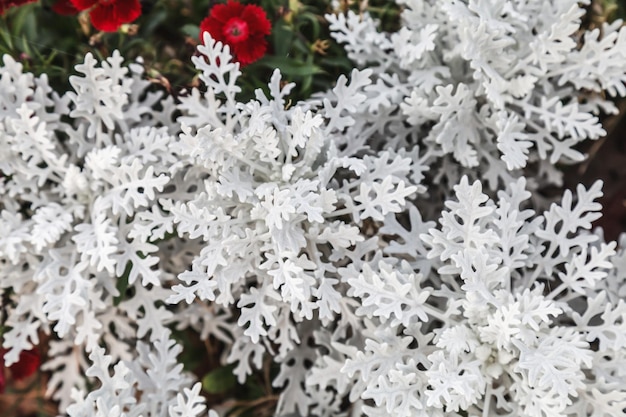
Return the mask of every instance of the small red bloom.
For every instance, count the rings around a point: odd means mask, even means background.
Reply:
[[[20,6],[37,1],[38,0],[0,0],[0,15],[4,14],[5,11],[11,7],[16,6]]]
[[[56,13],[62,15],[69,16],[77,14],[79,12],[74,6],[70,0],[57,0],[52,6],[52,10]]]
[[[132,22],[141,15],[141,5],[139,0],[71,0],[72,4],[78,11],[89,10],[90,18],[93,25],[98,30],[110,32],[115,32],[123,24]]]
[[[267,42],[264,37],[271,33],[271,25],[264,10],[260,7],[255,5],[243,5],[236,1],[229,0],[228,3],[215,5],[210,11],[210,15],[200,23],[200,36],[202,41],[204,32],[208,32],[216,40],[230,46],[231,52],[235,60],[243,66],[251,63],[261,58],[267,50]]]
[[[40,358],[39,353],[35,350],[21,352],[17,362],[8,367],[9,368],[11,375],[14,380],[21,380],[27,378],[37,371],[40,365]],[[6,385],[6,382],[4,374],[4,349],[0,349],[0,393],[3,393]]]
[[[26,378],[36,372],[40,365],[40,358],[38,352],[35,350],[28,351],[21,351],[18,361],[10,366],[9,367],[12,377],[16,380],[21,380]]]

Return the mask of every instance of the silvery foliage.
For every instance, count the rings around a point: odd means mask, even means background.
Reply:
[[[304,337],[318,327],[330,324],[344,307],[343,292],[336,269],[349,262],[348,249],[363,238],[359,227],[405,209],[408,199],[424,189],[416,183],[413,158],[400,150],[357,156],[339,155],[332,139],[332,124],[350,123],[350,115],[338,104],[326,113],[299,106],[286,109],[285,98],[293,84],[282,85],[277,71],[272,78],[267,98],[261,91],[251,103],[237,103],[239,64],[232,63],[228,48],[207,38],[194,61],[207,91],[192,90],[175,105],[172,99],[151,91],[139,65],[124,66],[118,52],[100,64],[89,54],[70,79],[73,90],[60,97],[50,89],[45,76],[37,78],[22,71],[22,66],[7,56],[1,69],[2,198],[0,252],[1,262],[0,286],[10,302],[3,309],[5,360],[8,365],[16,361],[21,351],[39,344],[42,332],[49,338],[48,360],[42,368],[52,372],[47,394],[60,401],[61,409],[73,416],[93,415],[192,416],[204,411],[198,388],[176,359],[181,349],[170,336],[169,327],[196,329],[202,338],[214,337],[226,345],[225,362],[237,363],[235,372],[241,382],[262,363],[263,356],[272,356],[282,369],[273,384],[285,388],[281,410],[291,413],[299,402],[290,393],[302,393],[305,366],[300,361],[294,368],[291,357]],[[369,82],[369,71],[354,71],[349,82],[344,77],[334,90],[339,104],[358,105],[366,96],[351,93]],[[99,380],[101,388],[87,393],[85,376]]]
[[[361,104],[366,97],[357,91],[368,83],[370,71],[352,71],[350,82],[343,76],[331,93],[335,102],[319,110],[302,104],[288,108],[286,98],[294,84],[282,85],[279,71],[274,72],[269,85],[269,96],[257,90],[257,99],[245,104],[236,102],[238,65],[230,62],[228,51],[206,36],[205,45],[198,48],[202,55],[193,59],[207,90],[205,94],[195,90],[180,100],[184,114],[180,119],[182,133],[175,148],[188,168],[184,180],[197,185],[195,197],[185,200],[161,199],[160,203],[172,220],[179,237],[201,241],[202,248],[188,270],[178,276],[181,283],[173,286],[168,303],[190,304],[194,302],[237,313],[227,321],[233,340],[226,362],[238,364],[233,370],[242,384],[254,368],[261,369],[263,356],[271,355],[281,368],[272,385],[283,389],[277,414],[297,411],[304,415],[313,401],[305,391],[306,371],[318,353],[308,344],[314,331],[333,324],[339,314],[351,308],[337,269],[352,262],[350,248],[364,239],[361,230],[368,222],[383,221],[386,216],[404,211],[409,198],[424,190],[415,179],[420,177],[410,156],[401,151],[389,151],[376,154],[350,155],[340,154],[332,138],[353,122],[349,109]]]
[[[359,66],[372,68],[374,85],[365,88],[368,99],[357,111],[356,124],[348,133],[347,142],[354,146],[369,146],[376,149],[418,146],[421,158],[431,169],[429,175],[436,182],[457,183],[462,175],[483,179],[491,190],[500,189],[524,172],[532,188],[561,183],[561,174],[553,164],[579,162],[585,157],[576,147],[582,140],[599,138],[605,134],[598,118],[599,113],[613,114],[618,111],[609,97],[624,97],[626,93],[626,31],[619,20],[589,31],[581,30],[581,20],[590,1],[566,0],[396,0],[402,9],[400,30],[391,34],[378,31],[378,22],[366,12],[327,15],[334,38],[344,44],[349,57]]]
[[[140,234],[132,221],[143,213],[152,213],[157,199],[171,194],[185,195],[180,159],[170,148],[174,141],[173,100],[148,90],[149,82],[143,79],[141,65],[122,66],[122,56],[116,54],[99,64],[90,54],[75,68],[80,75],[69,77],[74,91],[61,96],[50,90],[45,75],[38,77],[23,72],[21,65],[6,55],[0,68],[0,168],[1,172],[0,253],[0,287],[9,304],[3,306],[3,347],[7,349],[4,359],[8,366],[17,360],[20,352],[40,343],[40,335],[46,333],[50,338],[44,370],[53,372],[46,391],[65,410],[73,399],[85,399],[80,408],[68,408],[72,415],[115,415],[124,412],[136,415],[166,416],[191,380],[175,359],[181,348],[174,346],[167,325],[175,315],[162,305],[169,292],[163,285],[185,269],[188,261],[179,249],[162,239],[170,226],[164,223],[149,238]],[[101,378],[102,389],[84,398],[82,394],[86,388],[85,376]],[[132,380],[142,390],[144,404],[135,405]],[[113,379],[109,378],[109,364],[117,362]],[[107,355],[100,350],[106,345]]]
[[[206,88],[181,95],[179,103],[150,90],[139,65],[124,66],[118,53],[98,64],[89,54],[70,80],[74,90],[60,97],[49,89],[46,78],[23,73],[20,65],[6,56],[0,71],[0,126],[2,186],[0,221],[0,286],[7,298],[4,341],[7,363],[14,362],[21,351],[39,343],[41,332],[50,337],[46,369],[52,372],[48,390],[69,416],[199,416],[208,413],[198,385],[177,360],[182,348],[172,339],[170,328],[195,329],[203,339],[212,338],[224,344],[223,364],[232,363],[240,383],[270,358],[279,370],[271,383],[281,393],[276,415],[352,416],[522,415],[618,415],[626,405],[626,307],[621,299],[626,295],[626,239],[619,248],[589,231],[599,212],[600,183],[564,195],[562,201],[540,215],[531,206],[525,178],[510,181],[493,199],[483,193],[481,183],[461,175],[436,224],[422,215],[433,210],[412,203],[427,191],[424,174],[430,163],[416,146],[407,151],[399,142],[387,149],[369,149],[355,132],[373,138],[376,127],[361,111],[372,99],[390,93],[375,70],[355,70],[321,98],[290,106],[287,98],[292,85],[283,83],[275,71],[266,92],[247,103],[237,102],[239,68],[226,47],[207,36],[193,61]],[[419,134],[405,127],[389,139]]]
[[[526,207],[530,194],[522,177],[492,199],[483,193],[481,182],[462,178],[437,223],[424,221],[416,208],[409,209],[410,223],[401,224],[390,217],[378,233],[392,239],[370,259],[347,266],[342,278],[350,286],[346,294],[360,301],[354,313],[364,321],[359,337],[346,338],[346,332],[331,335],[327,343],[335,349],[317,360],[309,379],[322,391],[332,389],[359,406],[359,412],[369,416],[605,416],[622,415],[626,407],[626,357],[625,250],[616,250],[616,242],[606,243],[590,231],[592,222],[599,217],[600,181],[589,189],[579,186],[574,194],[567,190],[561,202],[540,214]]]

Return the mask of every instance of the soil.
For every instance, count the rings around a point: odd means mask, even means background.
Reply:
[[[565,187],[574,190],[577,184],[581,183],[588,187],[599,179],[604,182],[603,189],[604,195],[600,202],[603,207],[603,216],[593,224],[603,229],[606,241],[617,240],[622,233],[626,233],[626,115],[626,101],[622,101],[619,106],[621,114],[606,119],[603,124],[607,132],[607,136],[587,146],[588,159],[580,165],[574,166],[565,171]]]

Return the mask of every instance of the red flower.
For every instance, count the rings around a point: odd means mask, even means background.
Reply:
[[[204,32],[208,32],[216,40],[228,45],[235,60],[243,66],[251,63],[261,58],[267,50],[267,43],[264,36],[271,34],[271,25],[264,10],[260,7],[255,5],[243,5],[236,1],[229,0],[227,4],[217,4],[211,10],[210,15],[200,23],[200,36],[202,41]]]
[[[28,377],[36,372],[40,365],[40,358],[38,352],[35,350],[31,350],[29,351],[22,351],[17,362],[13,364],[9,367],[12,377],[16,380],[20,380],[24,379]]]
[[[22,351],[17,362],[8,367],[9,368],[12,378],[16,380],[21,380],[27,378],[37,371],[40,365],[40,358],[39,353],[35,350],[28,351]],[[4,392],[6,384],[4,373],[4,349],[0,349],[0,393]]]
[[[91,21],[95,28],[102,31],[115,32],[123,24],[132,22],[141,15],[141,5],[139,0],[71,0],[72,5],[79,11],[89,10]]]
[[[5,11],[11,7],[15,6],[19,6],[37,1],[38,0],[0,0],[0,15],[4,14]]]
[[[70,0],[57,0],[52,6],[52,10],[56,13],[62,15],[68,16],[77,14],[79,12],[74,6]]]

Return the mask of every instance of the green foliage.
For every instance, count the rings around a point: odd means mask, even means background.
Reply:
[[[62,91],[69,89],[67,73],[73,73],[73,66],[82,60],[86,53],[90,52],[100,59],[107,57],[117,48],[128,61],[142,57],[149,79],[175,94],[194,85],[195,70],[189,63],[199,41],[199,24],[210,12],[211,6],[227,0],[142,0],[142,14],[136,21],[114,33],[97,32],[90,26],[87,14],[75,16],[59,16],[50,9],[55,0],[41,0],[41,2],[13,8],[0,18],[0,54],[9,54],[24,64],[26,70],[38,74],[46,73],[55,89]],[[266,88],[273,69],[280,68],[285,82],[295,82],[297,86],[292,95],[294,101],[308,98],[312,93],[330,88],[339,75],[348,73],[353,68],[343,48],[332,40],[324,14],[349,10],[361,12],[366,10],[378,17],[384,30],[396,30],[399,20],[399,9],[395,2],[387,0],[342,1],[340,10],[333,10],[330,0],[264,0],[258,1],[242,0],[242,3],[257,4],[264,9],[272,25],[272,32],[268,38],[268,53],[260,60],[243,68],[241,101],[252,98],[256,88]]]
[[[245,68],[243,79],[245,92],[250,92],[257,88],[265,88],[272,71],[276,68],[280,69],[283,75],[283,81],[296,82],[296,89],[293,94],[295,100],[307,98],[314,92],[329,88],[340,74],[347,74],[352,67],[342,47],[332,42],[324,14],[332,11],[327,0],[308,1],[306,5],[294,0],[266,0],[258,3],[263,7],[272,23],[272,32],[269,38],[270,47],[267,56]]]
[[[189,58],[194,54],[199,38],[199,24],[209,14],[211,6],[227,0],[142,0],[142,16],[130,25],[125,25],[117,33],[98,33],[91,28],[86,14],[77,16],[60,16],[51,11],[52,0],[41,0],[41,2],[12,8],[0,18],[0,54],[9,54],[24,64],[26,70],[38,74],[47,73],[55,90],[68,90],[67,73],[73,72],[73,67],[89,51],[99,58],[108,57],[116,48],[130,61],[142,56],[149,77],[155,83],[174,93],[194,85],[195,73]],[[258,1],[242,0],[243,3],[257,4],[264,9],[272,25],[272,34],[268,37],[269,51],[261,60],[243,68],[241,101],[252,98],[256,88],[265,88],[273,69],[280,68],[285,82],[295,82],[297,86],[291,98],[295,101],[309,97],[312,93],[330,88],[339,75],[348,73],[352,67],[342,47],[332,40],[324,14],[339,13],[350,9],[360,13],[367,11],[379,19],[382,30],[393,31],[399,27],[400,7],[392,0],[341,0],[339,10],[332,9],[330,0],[262,0]],[[595,0],[593,5],[601,11],[601,19],[610,20],[626,17],[626,0]]]
[[[202,379],[202,388],[207,392],[211,394],[222,394],[236,386],[237,382],[235,375],[233,373],[234,365],[230,365],[217,368],[206,374]]]
[[[130,261],[126,266],[124,271],[122,275],[118,280],[116,286],[117,291],[118,290],[119,294],[114,300],[114,305],[119,305],[121,301],[123,301],[126,297],[126,293],[129,287],[129,276],[131,269],[132,271],[132,266]]]
[[[604,12],[604,16],[610,21],[618,19],[626,19],[626,0],[601,0],[601,8]]]

